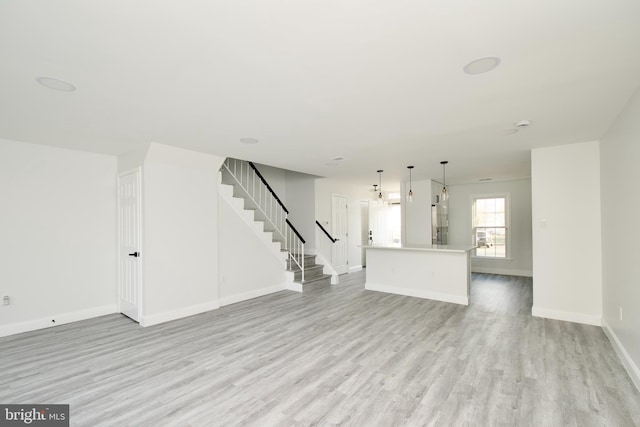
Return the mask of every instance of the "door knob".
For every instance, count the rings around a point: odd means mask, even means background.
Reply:
[[[137,251],[133,253],[129,253],[128,255],[134,257],[139,257],[140,253],[139,255],[139,251],[138,253]]]

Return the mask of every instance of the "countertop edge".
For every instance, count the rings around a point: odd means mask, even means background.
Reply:
[[[411,247],[389,246],[380,246],[360,245],[361,248],[367,249],[388,250],[411,251],[436,252],[440,252],[461,253],[469,252],[476,247],[475,246],[452,248],[439,248],[417,247]]]

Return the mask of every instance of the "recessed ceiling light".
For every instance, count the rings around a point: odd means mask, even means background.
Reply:
[[[463,69],[466,74],[470,74],[472,75],[485,73],[494,69],[500,64],[501,60],[497,57],[484,57],[472,61],[466,65]]]
[[[36,79],[39,83],[48,88],[55,90],[69,92],[75,91],[76,87],[72,84],[65,81],[54,78],[48,77],[37,77]]]
[[[253,138],[241,138],[240,141],[245,144],[257,144],[259,141],[257,139]]]
[[[341,161],[345,159],[345,158],[341,156],[339,156],[331,158],[331,160],[336,161]]]
[[[490,181],[493,179],[491,178],[482,178],[478,180],[481,182]]]

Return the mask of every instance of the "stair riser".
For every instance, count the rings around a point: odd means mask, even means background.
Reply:
[[[323,266],[317,266],[321,268],[315,268],[308,270],[305,269],[305,280],[308,280],[313,278],[318,277],[323,275]],[[294,271],[294,281],[300,281],[302,277],[302,276],[300,271],[296,271],[295,273]]]
[[[305,268],[311,267],[316,265],[315,258],[317,257],[314,255],[310,256],[305,256],[304,264]],[[298,265],[293,260],[289,259],[288,258],[287,264],[287,268],[290,269],[299,269]]]

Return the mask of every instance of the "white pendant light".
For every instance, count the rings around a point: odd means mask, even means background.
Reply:
[[[446,176],[445,165],[448,164],[448,161],[441,161],[440,163],[442,164],[443,170],[443,186],[441,192],[440,199],[443,203],[444,202],[448,201],[449,197],[448,191],[446,187]]]
[[[413,170],[414,166],[407,166],[408,170],[409,169],[410,180],[409,193],[408,191],[407,201],[410,203],[412,203],[413,199],[412,184],[412,168]]]
[[[378,198],[381,199],[382,199],[383,195],[382,194],[381,175],[383,171],[384,170],[377,170],[377,172],[379,175],[379,179],[378,192],[379,190]]]

